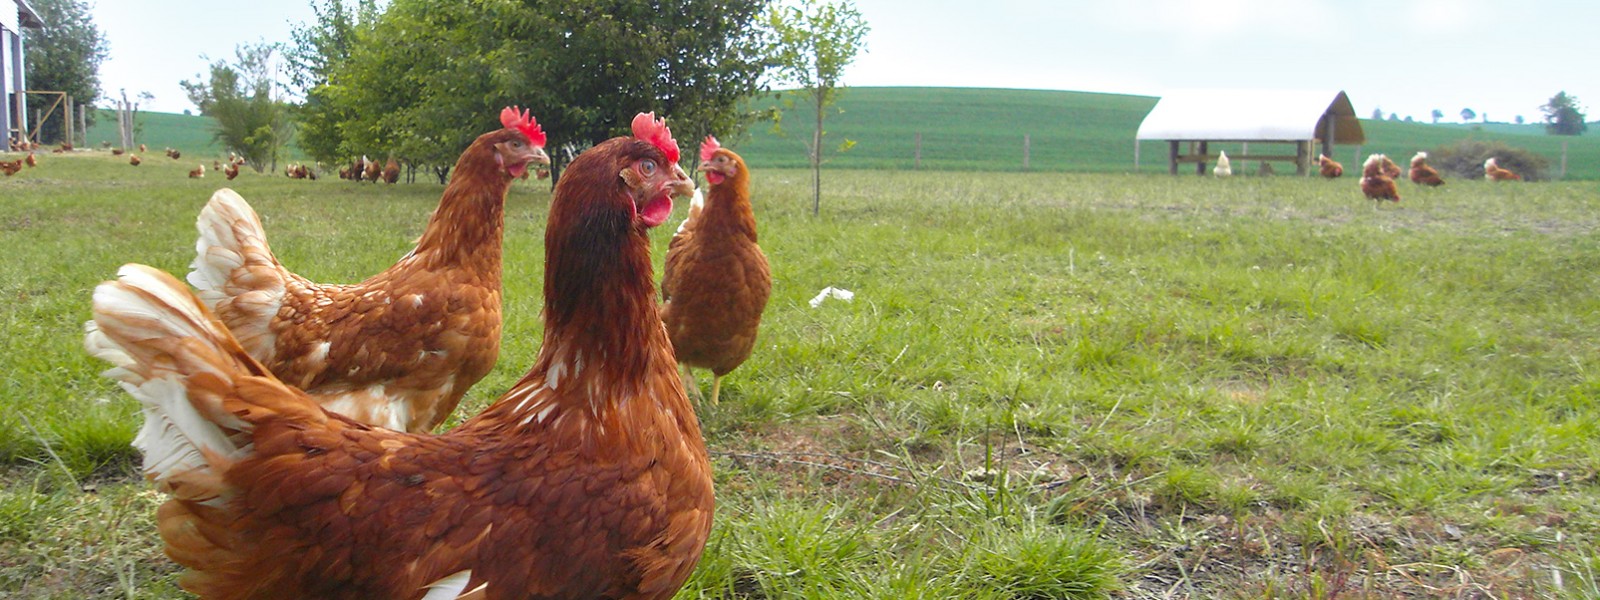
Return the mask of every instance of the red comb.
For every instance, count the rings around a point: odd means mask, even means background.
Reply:
[[[664,119],[655,119],[655,113],[640,113],[632,120],[632,130],[635,138],[648,142],[662,152],[669,161],[675,163],[679,161],[680,153],[677,142],[673,139]]]
[[[547,141],[545,134],[527,110],[516,107],[505,107],[501,114],[501,122],[504,127],[517,130],[524,134],[532,145],[543,147]]]
[[[715,152],[721,148],[720,144],[714,136],[708,136],[701,145],[699,157],[702,162],[710,162]]]

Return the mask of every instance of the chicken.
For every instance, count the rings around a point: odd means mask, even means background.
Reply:
[[[139,151],[140,153],[148,152],[148,149],[146,145],[142,143],[138,145]]]
[[[1232,175],[1231,164],[1229,159],[1224,151],[1219,151],[1217,162],[1213,170],[1214,176],[1219,177],[1227,177]]]
[[[1324,154],[1319,154],[1318,161],[1321,176],[1330,179],[1342,177],[1343,169],[1342,165]]]
[[[169,498],[156,513],[167,556],[188,568],[179,584],[207,599],[264,598],[595,598],[665,600],[673,595],[696,567],[711,529],[715,494],[699,423],[675,373],[670,343],[655,310],[648,230],[670,215],[672,198],[692,190],[692,182],[673,159],[671,138],[635,128],[637,137],[608,140],[578,156],[564,172],[550,205],[546,242],[544,342],[533,368],[481,415],[440,436],[370,428],[320,409],[306,394],[278,380],[253,359],[176,279],[149,267],[130,264],[96,290],[84,344],[91,354],[115,365],[109,372],[142,405],[144,422],[135,443],[144,455],[143,471]]]
[[[121,148],[111,148],[111,152],[113,156],[121,156],[125,151]]]
[[[227,180],[233,180],[239,175],[239,164],[230,162],[223,168],[223,172]]]
[[[1520,176],[1511,171],[1498,166],[1495,158],[1491,157],[1485,161],[1484,167],[1486,180],[1495,182],[1504,181],[1521,180]]]
[[[37,166],[37,159],[34,152],[30,151],[27,155],[24,160],[24,164],[28,167],[32,168]]]
[[[138,155],[130,155],[129,164],[133,166],[139,166],[142,162]]]
[[[1400,199],[1394,180],[1385,174],[1383,163],[1385,157],[1380,154],[1372,154],[1363,164],[1363,176],[1360,182],[1360,187],[1365,196],[1376,201],[1389,200],[1398,203]]]
[[[393,158],[389,158],[382,172],[382,177],[383,181],[389,184],[396,184],[400,175],[400,167],[397,161]],[[527,176],[524,173],[524,178]]]
[[[363,180],[370,181],[375,183],[379,181],[382,175],[381,168],[375,161],[372,161],[363,156],[363,162],[364,164],[362,176]]]
[[[187,176],[190,178],[203,178],[205,174],[206,170],[205,166],[202,163],[197,165],[197,168],[189,171]]]
[[[219,190],[198,217],[197,255],[187,279],[256,360],[261,361],[278,378],[311,394],[323,407],[364,423],[413,432],[429,431],[443,421],[473,384],[489,372],[497,358],[501,329],[501,267],[504,201],[511,182],[532,164],[548,164],[543,131],[528,115],[507,107],[501,115],[504,128],[481,135],[460,155],[452,178],[413,251],[385,271],[355,285],[317,284],[287,270],[273,255],[256,212],[231,189]]]
[[[1386,177],[1397,180],[1402,176],[1402,169],[1391,159],[1384,154],[1379,154],[1382,174]]]
[[[0,172],[3,172],[8,178],[23,169],[23,159],[18,159],[14,161],[0,161]]]
[[[1445,183],[1438,171],[1426,164],[1427,152],[1417,152],[1410,161],[1409,179],[1415,184],[1433,186],[1439,186]]]
[[[175,160],[181,159],[181,151],[174,149],[168,148],[165,153],[171,158]]]
[[[721,379],[748,359],[754,347],[762,314],[770,296],[772,281],[768,263],[757,242],[757,229],[750,201],[749,170],[741,157],[709,136],[700,149],[700,167],[710,186],[709,196],[696,198],[686,218],[669,244],[661,287],[663,299],[661,313],[678,361],[684,366],[686,385],[698,396],[699,392],[692,375],[692,367],[710,369],[713,374],[711,402],[718,403]]]

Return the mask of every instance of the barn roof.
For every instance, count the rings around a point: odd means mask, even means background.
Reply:
[[[1137,140],[1211,141],[1287,141],[1322,139],[1331,118],[1334,125],[1334,142],[1338,144],[1360,144],[1365,142],[1364,132],[1347,95],[1343,91],[1255,90],[1224,90],[1210,89],[1179,91],[1164,95],[1143,121],[1136,135]]]
[[[23,27],[39,29],[44,27],[44,23],[35,10],[24,0],[14,0],[17,9],[15,14],[0,9],[0,27],[16,33]]]

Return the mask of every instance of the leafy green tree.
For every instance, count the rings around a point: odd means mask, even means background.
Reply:
[[[577,150],[626,131],[635,112],[652,111],[668,117],[681,144],[689,148],[703,134],[736,135],[750,117],[740,107],[761,88],[765,47],[757,21],[769,0],[539,0],[460,3],[454,0],[393,0],[369,28],[355,27],[347,59],[329,62],[326,81],[307,93],[344,117],[337,121],[341,155],[396,155],[418,164],[432,165],[442,181],[461,151],[480,133],[498,127],[497,116],[504,105],[528,107],[550,137],[556,169]]]
[[[1478,115],[1475,111],[1469,108],[1463,108],[1460,114],[1463,122],[1469,122],[1474,119]]]
[[[305,101],[296,108],[295,119],[299,125],[296,134],[299,147],[315,160],[333,164],[345,163],[349,157],[341,153],[340,147],[344,140],[340,124],[354,120],[354,115],[333,98],[339,93],[338,85],[329,79],[338,66],[349,59],[359,29],[370,29],[380,13],[374,0],[356,0],[353,7],[345,0],[322,0],[311,5],[316,18],[315,23],[302,23],[291,32],[292,43],[283,52],[289,67],[290,85]]]
[[[101,96],[98,69],[108,55],[109,47],[103,35],[93,21],[88,5],[81,0],[34,0],[30,3],[45,23],[45,28],[39,30],[23,28],[24,43],[27,48],[25,71],[29,89],[64,92],[81,105],[90,106]],[[62,120],[51,118],[44,123],[40,135],[46,140],[61,141],[63,136]],[[42,110],[56,99],[42,96],[30,96],[28,100],[30,110]],[[94,123],[96,111],[90,110],[85,117],[90,124]],[[0,10],[16,10],[8,2]]]
[[[1579,108],[1577,98],[1561,91],[1550,99],[1541,109],[1545,116],[1547,132],[1552,135],[1578,136],[1587,131],[1585,115]]]
[[[227,150],[238,153],[258,172],[267,169],[276,170],[276,164],[282,150],[289,142],[293,132],[288,103],[283,101],[277,82],[277,64],[274,58],[278,45],[262,43],[237,46],[235,62],[216,61],[211,64],[209,80],[185,80],[180,82],[192,102],[198,107],[203,115],[211,117],[215,122],[214,136]]]
[[[767,21],[775,36],[774,58],[782,82],[798,86],[814,115],[812,139],[807,148],[812,170],[813,215],[820,213],[820,194],[825,115],[836,102],[842,91],[839,86],[843,71],[864,48],[863,40],[870,28],[849,0],[797,0],[791,5],[776,7],[767,14]],[[845,139],[839,149],[848,149],[854,143]]]
[[[1433,109],[1431,113],[1432,122],[1436,124],[1444,117],[1444,113],[1439,109]]]

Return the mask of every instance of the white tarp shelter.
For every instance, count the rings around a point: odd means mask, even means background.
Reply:
[[[23,27],[38,29],[44,27],[44,23],[33,8],[24,0],[0,0],[0,136],[9,140],[20,139],[27,129],[24,68],[22,31]],[[0,151],[6,150],[5,144],[0,144]]]
[[[1235,157],[1242,160],[1293,161],[1299,174],[1305,175],[1313,158],[1312,148],[1320,142],[1323,154],[1333,155],[1332,144],[1364,144],[1364,133],[1349,99],[1343,91],[1245,90],[1181,90],[1164,95],[1143,121],[1136,135],[1138,141],[1169,141],[1169,172],[1177,174],[1179,163],[1197,162],[1197,172],[1204,175],[1213,157],[1206,146],[1211,142],[1230,142],[1293,143],[1296,149],[1295,155],[1252,155],[1248,153]],[[1181,142],[1188,142],[1188,154],[1180,153]]]

